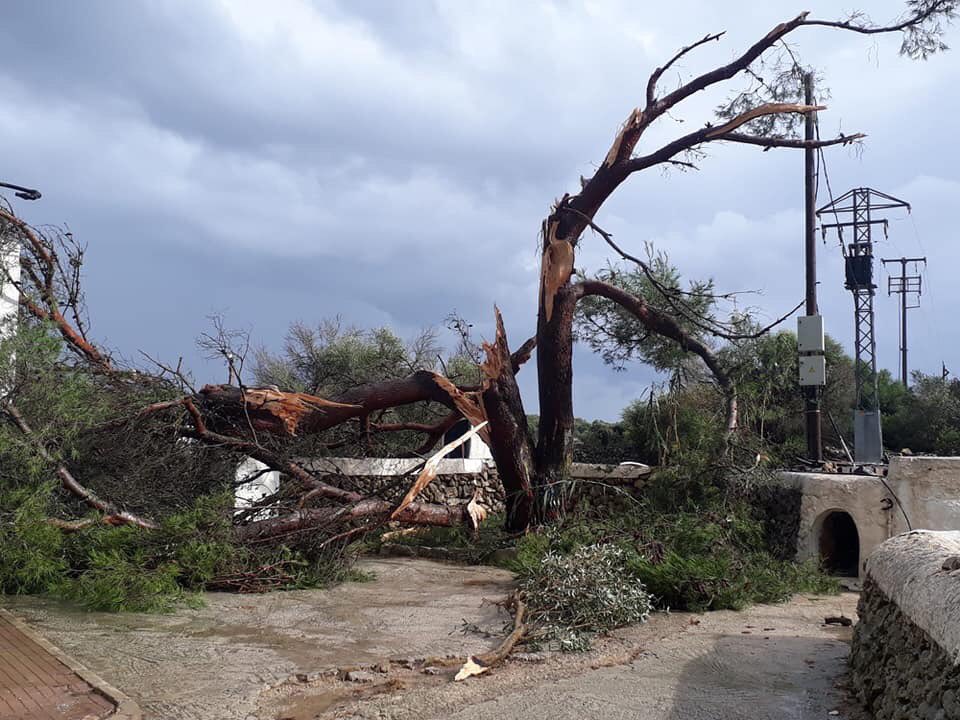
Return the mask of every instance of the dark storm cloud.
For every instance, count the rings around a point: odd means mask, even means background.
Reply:
[[[511,339],[517,345],[534,329],[538,225],[550,203],[591,172],[642,89],[648,72],[678,47],[709,31],[729,29],[728,38],[678,66],[664,86],[723,61],[798,8],[785,1],[777,8],[732,10],[694,0],[639,11],[632,1],[496,4],[356,0],[278,0],[274,2],[59,2],[44,0],[7,6],[0,32],[0,137],[4,138],[3,178],[41,187],[45,199],[19,208],[33,222],[65,222],[88,243],[88,294],[97,335],[131,359],[141,349],[171,360],[184,353],[203,379],[220,377],[220,370],[191,349],[210,312],[223,312],[230,324],[251,329],[256,341],[277,348],[290,320],[314,321],[339,314],[349,323],[392,326],[409,335],[457,310],[489,337],[494,301],[503,309]],[[959,292],[950,275],[953,198],[960,187],[955,152],[941,141],[954,114],[958,61],[951,54],[920,65],[896,58],[896,39],[871,43],[834,33],[809,32],[797,37],[798,49],[827,76],[834,95],[821,119],[822,132],[866,130],[871,135],[863,155],[837,149],[828,154],[834,191],[868,183],[913,201],[915,217],[891,228],[890,252],[913,254],[920,245],[937,261],[930,268],[931,296],[915,323],[914,366],[933,371],[956,355],[958,343],[935,329],[948,323]],[[775,317],[801,299],[801,157],[796,153],[712,147],[699,173],[649,172],[622,187],[597,219],[638,252],[648,240],[667,252],[688,277],[714,277],[719,288],[762,291],[744,298],[764,317]],[[577,350],[575,390],[578,415],[611,418],[653,378],[644,367],[615,375],[582,349]],[[828,330],[848,345],[853,323],[835,244],[821,245],[821,294]],[[648,149],[707,120],[723,92],[694,97],[686,114],[662,122],[647,141]],[[894,367],[896,342],[884,298],[878,298],[882,362]],[[577,264],[595,270],[608,258],[599,240],[587,237]],[[531,411],[535,410],[535,373],[528,367],[520,377]],[[880,18],[900,12],[893,0],[872,11]],[[833,16],[832,3],[822,0],[819,15]]]

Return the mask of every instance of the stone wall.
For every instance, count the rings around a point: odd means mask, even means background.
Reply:
[[[802,492],[797,487],[774,484],[763,484],[751,489],[748,493],[748,498],[756,519],[762,524],[766,547],[773,556],[782,560],[795,560],[798,553],[798,538],[801,520]]]
[[[867,561],[867,573],[858,609],[859,621],[854,633],[850,662],[851,686],[871,716],[879,720],[914,718],[921,720],[960,720],[960,532],[915,531],[903,534],[881,544]]]
[[[381,459],[325,458],[301,463],[312,471],[325,473],[327,482],[365,494],[380,493],[400,496],[413,481],[415,468],[422,462],[418,459]],[[440,461],[438,476],[419,496],[426,502],[450,504],[461,504],[470,500],[477,490],[479,501],[495,513],[503,509],[504,493],[493,461],[480,459],[445,459]],[[578,500],[608,506],[628,503],[638,495],[650,473],[650,467],[640,464],[609,465],[586,463],[573,463],[572,474],[575,496]]]

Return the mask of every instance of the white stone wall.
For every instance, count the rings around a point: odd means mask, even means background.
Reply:
[[[923,630],[945,651],[955,664],[960,664],[960,569],[944,570],[944,563],[952,558],[960,558],[960,531],[915,531],[900,535],[880,545],[867,560],[867,573],[888,598],[894,603],[906,617]]]
[[[480,490],[482,502],[490,503],[494,510],[503,502],[503,491],[492,460],[479,458],[440,459],[438,470],[438,477],[428,490],[437,490],[436,485],[446,486],[434,502],[462,502],[470,499],[476,489]],[[313,472],[368,482],[372,479],[377,487],[393,478],[409,473],[424,462],[418,458],[318,458],[300,461],[303,466]],[[651,467],[640,463],[626,463],[615,465],[573,463],[571,471],[573,480],[582,484],[581,492],[597,499],[610,489],[633,493],[644,485],[651,472]],[[268,466],[248,457],[237,469],[235,499],[237,508],[246,508],[280,489],[280,472],[265,472]],[[327,480],[336,484],[336,477]]]
[[[925,719],[934,720],[960,720],[960,532],[913,531],[899,535],[881,544],[867,560],[867,572],[857,610],[859,620],[854,630],[848,663],[850,688],[861,703],[866,716],[880,720]]]
[[[895,457],[891,459],[889,476],[892,481],[891,486],[900,498],[915,529],[946,530],[960,530],[960,457],[932,457],[916,456],[912,457]]]

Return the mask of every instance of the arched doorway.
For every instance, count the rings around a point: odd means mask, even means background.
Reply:
[[[857,577],[859,573],[860,548],[859,535],[855,522],[849,513],[839,510],[827,512],[822,520],[819,537],[819,552],[822,565],[829,574],[847,577]]]

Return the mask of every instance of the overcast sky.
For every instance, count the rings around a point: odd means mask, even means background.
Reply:
[[[727,61],[776,24],[804,10],[834,20],[836,2],[717,3],[704,1],[450,2],[371,0],[186,0],[175,2],[25,0],[5,5],[0,33],[0,140],[3,150],[0,179],[41,189],[43,200],[14,205],[31,223],[65,223],[88,244],[86,285],[95,336],[127,358],[142,350],[170,360],[183,355],[200,380],[224,380],[225,372],[195,351],[194,341],[214,311],[267,347],[279,347],[288,324],[336,316],[362,326],[388,325],[406,337],[457,310],[489,337],[494,301],[501,306],[513,345],[531,335],[536,324],[537,230],[552,201],[577,185],[605,155],[616,130],[642,96],[649,72],[681,46],[717,30],[728,34],[679,65],[663,86]],[[833,193],[868,185],[912,202],[913,214],[891,213],[890,240],[877,243],[878,256],[929,255],[922,308],[910,312],[911,366],[939,373],[941,360],[960,373],[956,327],[960,260],[953,213],[960,191],[956,129],[960,56],[952,52],[918,63],[898,57],[899,37],[872,39],[818,28],[791,35],[798,53],[824,75],[832,96],[820,118],[822,133],[869,133],[861,153],[844,147],[827,151]],[[695,173],[648,171],[624,184],[596,219],[624,245],[639,252],[648,240],[665,251],[687,277],[714,277],[719,290],[759,290],[744,301],[772,319],[803,299],[802,153],[717,145]],[[642,394],[655,376],[640,365],[615,374],[581,347],[574,362],[576,415],[616,420],[623,405]],[[821,306],[828,331],[852,351],[852,299],[842,286],[842,259],[835,238],[819,246]],[[702,94],[652,132],[644,149],[701,126],[734,84],[712,95]],[[897,305],[883,293],[877,297],[879,363],[897,372]],[[608,258],[598,238],[585,238],[577,266],[596,270]],[[872,0],[868,9],[878,22],[898,15],[901,3]],[[533,366],[520,373],[527,409],[537,411]]]

